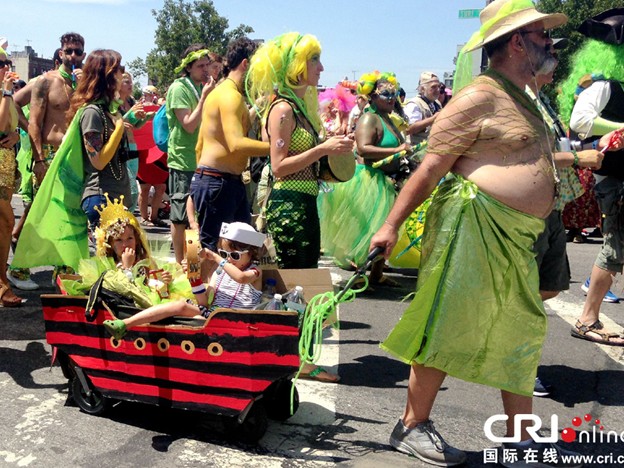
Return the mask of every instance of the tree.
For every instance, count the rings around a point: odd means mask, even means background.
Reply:
[[[160,91],[164,92],[177,76],[174,70],[179,64],[181,60],[181,55],[188,46],[194,43],[203,43],[211,50],[221,55],[225,52],[227,45],[231,40],[254,32],[253,28],[242,24],[228,32],[229,22],[225,17],[219,16],[211,0],[195,0],[191,2],[184,0],[165,0],[161,10],[152,10],[152,14],[156,19],[158,25],[155,34],[155,48],[148,54],[145,62],[138,58],[131,62],[134,72],[144,69],[151,83],[158,87]]]
[[[559,63],[555,72],[553,84],[545,90],[551,99],[551,103],[556,103],[555,97],[556,93],[557,83],[564,80],[568,75],[570,71],[571,59],[576,51],[581,47],[587,38],[576,31],[582,22],[589,18],[609,9],[621,7],[621,0],[537,0],[537,10],[546,13],[565,13],[568,17],[568,23],[562,27],[554,30],[554,37],[561,38],[568,38],[569,41],[567,46],[559,52],[558,57]]]

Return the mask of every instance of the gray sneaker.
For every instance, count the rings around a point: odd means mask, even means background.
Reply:
[[[448,445],[434,427],[431,419],[418,424],[412,429],[406,428],[400,418],[390,436],[390,445],[399,451],[416,457],[428,463],[439,466],[453,466],[465,463],[466,459],[466,453]]]
[[[499,449],[498,461],[501,466],[509,468],[561,467],[574,468],[583,466],[583,463],[579,463],[580,454],[577,452],[569,451],[554,443],[545,443],[532,441],[528,444],[516,443],[504,443]]]

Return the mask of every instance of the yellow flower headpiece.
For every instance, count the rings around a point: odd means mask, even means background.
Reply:
[[[138,234],[139,240],[148,256],[150,256],[146,233],[141,229],[137,220],[134,216],[123,204],[123,195],[111,201],[107,193],[105,193],[107,204],[102,208],[98,207],[94,208],[100,213],[100,221],[99,226],[95,229],[96,251],[96,256],[107,256],[107,249],[113,247],[107,242],[110,236],[114,239],[119,238],[123,233],[126,226],[131,225]]]
[[[374,71],[372,72],[363,74],[360,78],[358,82],[357,89],[357,94],[369,96],[375,89],[377,83],[380,79],[384,79],[393,86],[398,89],[399,85],[395,74],[390,72],[384,72]]]

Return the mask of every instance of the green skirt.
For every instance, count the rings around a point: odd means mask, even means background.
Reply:
[[[537,368],[546,331],[547,320],[539,293],[538,271],[533,246],[544,225],[543,220],[513,209],[479,191],[477,186],[455,174],[441,185],[428,211],[423,241],[423,258],[414,299],[381,347],[407,363],[415,363],[438,369],[460,379],[487,385],[523,395],[532,395]]]

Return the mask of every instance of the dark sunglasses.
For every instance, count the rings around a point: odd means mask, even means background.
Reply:
[[[543,39],[550,38],[551,36],[551,31],[549,30],[542,29],[538,30],[533,30],[521,31],[520,34],[527,34],[534,33],[536,34]]]
[[[12,66],[12,62],[13,61],[9,60],[4,61],[0,60],[0,68],[2,68],[6,66],[10,67]]]
[[[218,249],[218,252],[221,257],[226,260],[231,258],[232,260],[236,261],[240,260],[243,254],[248,253],[248,250],[240,251],[227,251],[222,249]]]
[[[62,50],[67,56],[74,54],[77,56],[81,56],[84,54],[84,50],[83,49],[75,48],[67,48]]]
[[[397,98],[398,94],[397,92],[391,92],[387,90],[385,90],[379,93],[378,92],[378,96],[383,99],[389,101]]]

